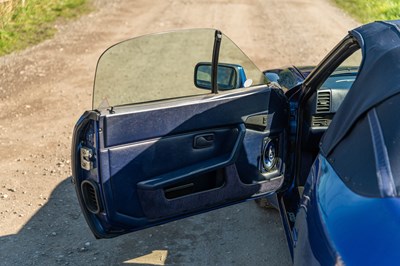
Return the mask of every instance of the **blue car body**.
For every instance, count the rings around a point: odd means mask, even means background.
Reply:
[[[398,146],[395,141],[400,138],[398,126],[391,126],[390,114],[398,112],[399,89],[396,72],[399,68],[399,64],[390,62],[399,56],[399,21],[378,22],[363,26],[350,32],[350,35],[357,39],[364,56],[362,66],[357,78],[321,141],[321,149],[311,168],[298,208],[295,225],[285,227],[295,264],[304,265],[337,265],[391,265],[400,260],[400,255],[396,250],[400,243],[400,236],[397,229],[400,224],[400,201],[398,197],[398,173],[393,171],[397,164],[395,160]],[[352,184],[352,177],[348,170],[342,170],[345,165],[336,160],[348,161],[347,167],[353,167],[352,174],[358,172],[365,179],[382,179],[376,192],[372,192],[362,187]],[[370,136],[365,137],[367,126],[361,130],[365,120],[369,121]],[[289,197],[292,192],[289,190],[280,196],[282,202],[285,197]],[[376,125],[373,121],[372,117],[376,117]],[[367,161],[372,167],[366,166]],[[372,115],[378,111],[378,116]]]
[[[303,236],[299,236],[295,247],[300,249],[296,257],[296,261],[301,261],[301,264],[311,264],[320,263],[324,265],[337,263],[341,261],[348,265],[390,265],[399,259],[400,255],[397,251],[400,236],[398,232],[400,207],[400,202],[398,198],[371,198],[362,196],[350,190],[343,182],[326,159],[320,155],[316,160],[311,171],[298,214],[299,221],[294,230],[302,232]],[[308,257],[301,252],[306,246],[313,251]],[[299,217],[307,217],[303,219]]]
[[[158,137],[156,133],[162,131],[159,126],[139,123],[152,118],[153,109],[144,108],[133,112],[134,119],[122,112],[115,115],[112,107],[107,114],[89,110],[81,118],[75,127],[72,147],[73,179],[82,210],[91,229],[98,238],[112,237],[258,197],[272,196],[276,198],[294,264],[299,265],[392,265],[399,262],[400,229],[400,177],[399,173],[400,125],[392,116],[400,111],[400,21],[370,23],[350,31],[348,36],[334,48],[318,66],[301,68],[292,67],[265,71],[266,77],[280,85],[283,89],[260,88],[254,95],[241,91],[219,96],[193,109],[194,101],[189,105],[178,103],[164,109],[184,121],[178,126],[160,111],[156,114],[168,121],[163,137],[153,142],[140,142],[148,137]],[[159,156],[155,153],[172,147],[185,153],[183,143],[192,143],[192,138],[203,148],[219,140],[226,140],[220,148],[206,155],[215,158],[173,170],[156,171],[146,165],[153,157],[169,159],[170,154]],[[180,182],[201,175],[204,179],[222,167],[228,179],[208,189],[185,194],[189,183]],[[360,68],[341,67],[343,62],[356,51],[361,51],[362,59]],[[188,132],[202,125],[218,126],[227,124],[235,126],[209,131]],[[137,183],[126,177],[139,169],[141,176],[153,171],[148,178],[137,177]],[[244,173],[253,173],[251,181],[235,177]],[[264,107],[274,111],[273,117],[258,112]],[[119,125],[128,124],[141,127],[139,132]],[[176,160],[191,161],[190,155]],[[133,159],[129,157],[131,152],[139,153]],[[262,96],[269,98],[268,107]],[[167,199],[160,199],[160,190]],[[124,146],[133,141],[139,141],[132,145]],[[273,168],[267,168],[272,159]]]

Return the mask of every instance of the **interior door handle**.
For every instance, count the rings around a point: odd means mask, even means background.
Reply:
[[[194,141],[193,146],[195,149],[199,149],[208,147],[213,146],[215,137],[213,133],[208,133],[206,134],[198,135],[194,137]]]

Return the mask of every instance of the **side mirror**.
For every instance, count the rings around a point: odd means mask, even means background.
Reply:
[[[232,64],[224,64],[220,63],[222,64],[218,64],[218,73],[217,82],[219,90],[229,90],[244,87],[244,82],[246,79],[243,68],[241,66]],[[194,82],[196,87],[206,89],[211,89],[212,85],[211,83],[212,69],[211,63],[205,62],[201,62],[196,65],[194,73]]]

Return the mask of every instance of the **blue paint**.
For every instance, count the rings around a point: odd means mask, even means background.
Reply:
[[[320,173],[321,164],[321,160],[317,159],[314,163],[312,167],[305,186],[303,196],[299,204],[298,212],[296,216],[296,222],[293,230],[297,232],[298,236],[298,241],[292,244],[295,246],[293,259],[295,265],[313,265],[317,264],[326,265],[332,265],[336,263],[338,255],[332,243],[318,206],[317,185]]]
[[[361,196],[353,192],[344,184],[324,157],[320,155],[317,160],[320,162],[321,166],[317,168],[312,167],[317,171],[317,187],[316,196],[321,216],[321,220],[325,227],[330,239],[343,261],[347,265],[389,265],[396,261],[400,262],[400,198],[369,198]]]
[[[358,195],[346,187],[324,156],[319,155],[313,165],[308,179],[300,205],[294,230],[298,236],[298,241],[294,243],[294,265],[309,265],[314,264],[331,265],[341,261],[346,265],[393,265],[393,262],[400,261],[400,253],[397,249],[400,245],[400,198],[369,198]]]

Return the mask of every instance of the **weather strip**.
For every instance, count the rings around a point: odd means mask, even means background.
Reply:
[[[384,141],[383,134],[377,114],[375,108],[368,112],[368,118],[372,140],[375,158],[376,169],[377,173],[377,179],[380,192],[382,197],[392,197],[396,196],[397,192],[392,173],[390,163],[387,149]]]

